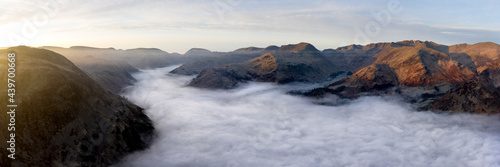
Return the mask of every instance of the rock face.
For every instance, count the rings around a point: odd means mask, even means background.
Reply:
[[[15,161],[2,155],[0,162],[3,166],[106,166],[117,162],[127,153],[146,148],[154,130],[150,119],[143,113],[143,109],[104,89],[63,56],[48,50],[25,47],[24,46],[0,50],[0,54],[16,53],[16,102],[17,106],[15,117],[16,148]],[[5,57],[0,59],[0,75],[3,82],[7,83],[7,61]],[[0,140],[7,141],[10,133],[6,126],[1,127]],[[7,125],[11,117],[4,113],[0,115],[0,124]],[[3,155],[8,155],[7,143],[1,141],[0,146]],[[1,100],[0,105],[7,106],[7,100]],[[7,91],[4,87],[0,92],[6,95]]]
[[[224,89],[233,88],[240,82],[251,80],[265,82],[287,83],[294,82],[317,82],[324,81],[339,70],[320,53],[314,46],[306,43],[301,43],[296,45],[285,45],[279,48],[279,50],[269,52],[251,60],[242,63],[225,65],[213,68],[207,68],[199,75],[191,81],[190,86],[206,88]]]
[[[500,90],[494,87],[493,81],[488,77],[488,71],[484,71],[482,75],[476,79],[470,80],[463,84],[458,88],[451,92],[437,99],[432,105],[431,109],[436,110],[444,111],[465,112],[472,113],[491,114],[495,114],[500,113]]]
[[[237,63],[241,63],[250,60],[270,51],[279,49],[275,46],[270,46],[266,48],[258,48],[254,47],[244,48],[238,49],[232,52],[226,53],[222,53],[218,52],[217,54],[211,54],[211,56],[204,56],[191,60],[170,72],[170,73],[182,75],[195,75],[199,74],[204,70],[208,68]]]

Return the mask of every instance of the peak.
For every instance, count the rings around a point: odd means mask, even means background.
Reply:
[[[279,49],[279,50],[284,51],[291,51],[295,52],[302,51],[318,51],[314,46],[308,43],[302,42],[303,43],[296,44],[282,45]]]
[[[213,52],[207,49],[199,48],[192,48],[190,49],[185,53],[188,54],[198,54],[207,53],[211,53]]]

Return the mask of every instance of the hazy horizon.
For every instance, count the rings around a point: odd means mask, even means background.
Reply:
[[[201,48],[224,52],[248,46],[263,47],[271,45],[281,45],[302,42],[309,42],[321,50],[354,44],[362,44],[408,40],[426,40],[447,45],[463,43],[491,42],[500,43],[500,23],[492,21],[500,16],[496,9],[500,2],[490,0],[478,2],[472,1],[438,1],[388,0],[375,2],[358,0],[354,1],[328,1],[324,0],[311,2],[305,1],[260,1],[191,0],[187,1],[173,0],[168,1],[150,0],[145,1],[131,0],[122,1],[114,0],[110,1],[54,0],[19,1],[7,0],[0,3],[4,8],[0,18],[0,30],[4,39],[0,43],[0,47],[15,46],[20,44],[31,46],[53,46],[68,47],[77,45],[104,48],[112,47],[119,49],[140,48],[158,48],[168,52],[184,53],[191,48]]]

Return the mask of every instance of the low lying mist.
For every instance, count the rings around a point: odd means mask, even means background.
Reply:
[[[317,105],[315,101],[304,97],[290,95],[285,93],[295,88],[303,88],[308,85],[283,86],[267,83],[247,83],[237,89],[224,91],[205,90],[184,86],[192,77],[167,74],[173,67],[150,70],[145,70],[134,76],[138,81],[135,86],[129,88],[125,96],[134,103],[146,109],[146,114],[154,121],[158,136],[149,149],[129,155],[119,166],[157,167],[162,166],[329,166],[500,166],[500,117],[462,114],[438,114],[430,112],[417,112],[400,100],[380,97],[363,97],[338,106]]]

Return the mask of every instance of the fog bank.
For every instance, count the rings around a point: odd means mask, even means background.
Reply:
[[[293,86],[282,86],[266,83],[252,83],[246,84],[235,90],[223,91],[203,90],[184,86],[192,77],[167,74],[173,67],[151,70],[145,70],[133,76],[139,81],[124,94],[131,101],[146,109],[146,113],[153,121],[158,132],[158,137],[149,149],[129,156],[119,166],[155,167],[160,166],[211,166],[215,167],[226,166],[500,166],[500,117],[460,114],[451,115],[426,112],[415,112],[408,105],[397,100],[378,97],[364,97],[340,106],[325,106],[314,104],[310,99],[286,94]]]

